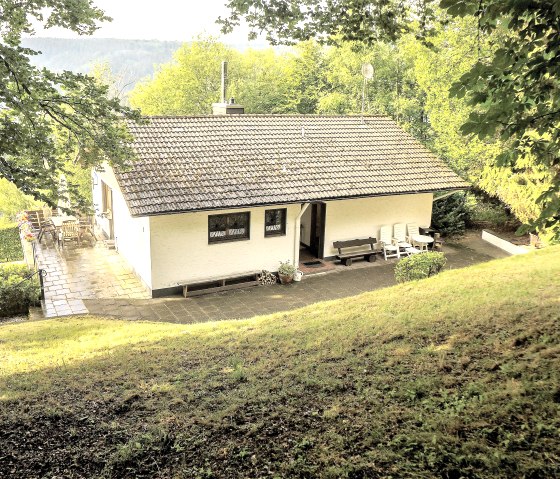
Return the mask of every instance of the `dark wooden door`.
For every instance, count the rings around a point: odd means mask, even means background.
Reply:
[[[311,224],[310,247],[311,254],[320,259],[324,258],[324,247],[325,227],[326,207],[326,203],[313,203],[311,206],[312,209],[311,214]]]

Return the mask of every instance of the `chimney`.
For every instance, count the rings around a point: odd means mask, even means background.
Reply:
[[[234,98],[231,98],[229,102],[226,100],[227,96],[227,61],[222,61],[221,68],[221,99],[220,103],[213,103],[213,115],[221,115],[244,114],[244,108],[242,105],[236,104]]]

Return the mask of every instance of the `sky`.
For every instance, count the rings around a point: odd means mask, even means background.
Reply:
[[[94,0],[95,5],[105,11],[107,15],[113,18],[112,22],[103,23],[101,27],[93,36],[99,38],[146,39],[188,41],[200,34],[219,36],[225,43],[233,44],[240,43],[248,43],[247,37],[249,30],[246,26],[239,27],[231,34],[224,36],[219,33],[220,26],[215,24],[215,20],[220,16],[224,17],[228,14],[228,10],[225,6],[226,0]],[[63,29],[53,29],[43,30],[36,28],[36,36],[74,38],[78,35]],[[257,43],[263,43],[264,39],[258,39]]]

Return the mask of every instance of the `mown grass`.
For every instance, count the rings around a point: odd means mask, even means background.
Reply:
[[[0,326],[0,469],[6,477],[291,477],[530,478],[557,477],[560,473],[560,330],[560,247],[555,247],[526,255],[447,272],[433,278],[272,316],[188,326],[142,322],[126,322],[87,317]]]
[[[20,240],[17,224],[12,224],[0,223],[0,262],[6,262],[19,261],[23,260],[23,252]]]

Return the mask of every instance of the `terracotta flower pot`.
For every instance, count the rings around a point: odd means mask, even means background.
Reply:
[[[292,273],[292,275],[287,275],[279,273],[279,276],[281,284],[288,284],[292,283],[294,277]]]

